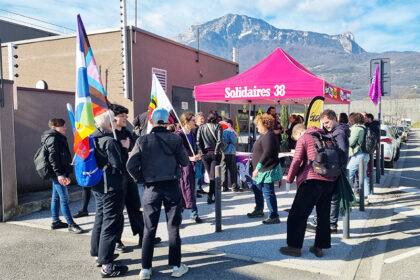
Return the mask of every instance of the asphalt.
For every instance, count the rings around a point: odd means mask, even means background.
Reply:
[[[394,169],[386,170],[386,176],[382,176],[381,183],[375,186],[375,195],[369,200],[373,202],[363,213],[354,207],[351,213],[351,239],[342,239],[342,223],[340,217],[338,234],[332,235],[332,248],[325,251],[325,257],[318,259],[307,251],[314,241],[314,234],[307,232],[301,258],[292,258],[281,255],[277,249],[286,245],[286,227],[287,215],[295,194],[295,186],[288,192],[282,187],[276,189],[281,224],[265,225],[261,223],[262,219],[250,219],[245,215],[254,208],[254,197],[250,190],[240,193],[222,193],[222,232],[216,234],[215,225],[214,204],[208,205],[203,197],[198,200],[199,215],[204,220],[204,224],[196,224],[190,219],[188,210],[183,213],[183,224],[181,230],[183,261],[192,268],[185,279],[312,279],[354,279],[363,279],[363,270],[373,275],[381,275],[381,268],[373,269],[371,265],[382,267],[385,253],[395,254],[396,250],[389,250],[389,243],[382,241],[388,236],[384,233],[391,227],[389,220],[397,211],[408,213],[405,205],[400,206],[389,203],[395,200],[394,191],[402,192],[397,188],[402,176],[412,178],[412,173],[405,174],[401,168],[405,160],[410,163],[409,147],[402,152],[400,163]],[[29,247],[34,243],[39,244],[27,258],[37,257],[39,249],[43,254],[55,256],[50,262],[56,260],[61,262],[69,251],[73,252],[71,260],[65,257],[64,262],[71,261],[84,274],[98,276],[98,269],[91,269],[92,261],[89,255],[89,235],[93,225],[94,213],[94,202],[92,198],[89,208],[90,213],[89,217],[80,218],[75,221],[88,232],[81,235],[73,235],[64,230],[50,231],[50,210],[39,211],[16,219],[0,226],[0,233],[7,231],[4,227],[12,227],[12,233],[23,231],[19,234],[8,237],[16,240],[11,246],[26,248],[18,240],[25,240],[24,244]],[[166,264],[168,240],[165,223],[164,211],[162,211],[157,234],[163,241],[156,249],[153,279],[167,279],[170,271]],[[129,265],[130,271],[128,278],[138,274],[140,267],[140,250],[135,245],[138,239],[132,236],[127,216],[122,240],[131,248],[132,252],[120,256],[120,261]],[[66,277],[64,271],[70,271],[61,265],[56,276],[50,279],[73,279],[73,277]],[[4,262],[0,256],[1,263],[7,271],[15,269],[8,257]],[[72,214],[80,210],[81,201],[70,203]],[[418,193],[410,187],[402,185],[408,194]],[[413,238],[407,246],[407,250],[414,247],[417,239]],[[42,271],[52,274],[51,267],[44,267]],[[3,253],[8,251],[1,243],[0,248]],[[412,166],[418,165],[414,154]],[[57,246],[64,247],[58,251],[53,249]],[[375,238],[380,231],[381,238]],[[46,239],[37,237],[46,235]],[[34,263],[28,262],[30,268]],[[266,217],[269,212],[265,209]]]
[[[295,193],[295,186],[288,193],[282,188],[277,187],[276,191],[280,214],[281,224],[267,225],[262,224],[262,218],[250,219],[245,215],[254,209],[254,194],[249,190],[242,193],[234,193],[230,192],[222,194],[222,232],[216,234],[215,226],[214,204],[208,205],[204,197],[198,200],[199,215],[205,222],[201,224],[197,224],[190,220],[188,210],[183,213],[183,222],[181,232],[183,252],[222,256],[233,259],[257,263],[262,263],[281,268],[288,268],[331,276],[339,276],[346,268],[346,264],[353,259],[351,253],[354,246],[358,244],[367,220],[374,206],[366,208],[365,212],[360,212],[356,207],[351,213],[351,239],[342,239],[341,220],[339,222],[339,233],[332,236],[332,248],[325,251],[325,258],[319,259],[309,253],[309,247],[314,243],[314,234],[307,232],[301,258],[290,258],[279,253],[279,248],[286,245],[286,224],[288,212],[284,210],[290,209]],[[48,230],[51,222],[49,210],[43,210],[18,218],[10,223]],[[94,216],[94,201],[92,200],[89,206],[90,216],[77,219],[76,222],[89,234],[93,226]],[[158,228],[157,235],[161,237],[163,242],[160,246],[166,247],[168,243],[168,237],[166,229],[164,211],[162,211]],[[136,244],[138,237],[133,237],[126,216],[123,241],[129,244]],[[71,212],[75,213],[81,208],[81,201],[70,203]],[[85,250],[87,253],[89,248],[87,244]],[[75,238],[71,234],[68,238]]]

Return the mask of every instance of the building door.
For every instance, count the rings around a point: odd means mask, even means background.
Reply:
[[[173,86],[172,89],[172,104],[174,108],[174,109],[178,115],[179,118],[183,112],[191,112],[195,113],[195,100],[193,97],[193,89],[186,88]]]

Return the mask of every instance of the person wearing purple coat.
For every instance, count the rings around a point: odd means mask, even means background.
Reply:
[[[182,128],[174,132],[182,138],[184,147],[189,157],[190,163],[186,166],[181,168],[182,175],[180,179],[180,186],[182,193],[182,209],[191,209],[191,214],[190,218],[197,223],[202,223],[202,219],[198,215],[198,211],[196,203],[195,173],[195,162],[201,159],[201,154],[197,153],[197,149],[196,140],[194,135],[191,131],[195,126],[195,119],[194,114],[190,112],[182,113],[180,120]],[[194,152],[193,154],[192,149]]]

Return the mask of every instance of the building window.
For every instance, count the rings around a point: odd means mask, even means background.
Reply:
[[[167,92],[167,71],[162,69],[156,68],[152,68],[152,74],[155,74],[160,83],[162,87],[166,94]]]

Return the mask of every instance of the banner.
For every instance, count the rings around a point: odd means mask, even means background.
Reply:
[[[320,120],[320,116],[323,110],[324,101],[324,97],[316,96],[318,97],[313,98],[308,108],[308,110],[306,116],[305,125],[307,128],[312,127],[314,126],[319,128],[321,127]]]

